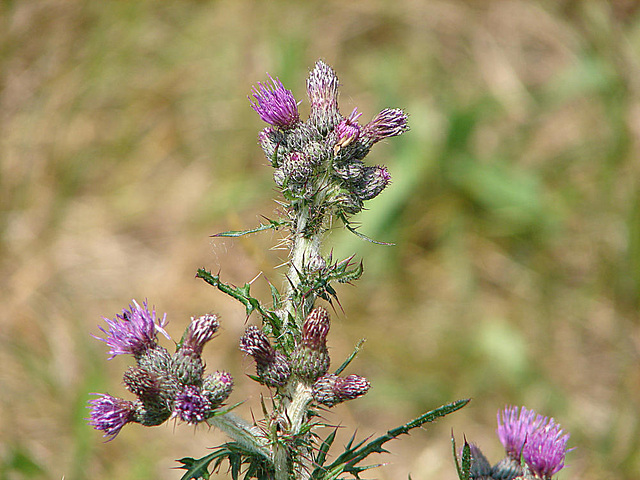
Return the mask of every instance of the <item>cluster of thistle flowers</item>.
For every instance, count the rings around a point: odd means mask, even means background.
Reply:
[[[151,313],[145,301],[141,307],[135,300],[131,306],[113,319],[104,318],[108,325],[108,331],[99,326],[106,338],[94,337],[105,342],[110,348],[111,358],[123,354],[133,355],[137,366],[132,366],[124,373],[123,382],[127,389],[137,397],[136,402],[102,394],[89,402],[91,411],[89,423],[96,429],[104,432],[104,436],[113,439],[127,423],[133,422],[148,426],[160,425],[171,417],[191,424],[199,423],[216,414],[231,392],[234,380],[227,372],[219,371],[209,375],[204,375],[204,366],[201,356],[204,345],[213,338],[219,327],[217,315],[205,315],[192,319],[174,353],[170,353],[156,342],[159,331],[169,338],[164,328],[166,324],[166,314],[158,320],[154,309]]]
[[[299,199],[309,200],[321,192],[323,207],[332,207],[335,213],[351,215],[363,209],[363,202],[378,196],[390,181],[390,176],[385,166],[367,166],[362,161],[374,144],[385,138],[399,135],[407,130],[407,115],[400,109],[384,109],[365,125],[357,123],[361,115],[355,108],[346,118],[341,115],[338,108],[338,79],[334,71],[322,61],[318,61],[307,79],[307,92],[310,102],[310,117],[304,122],[299,119],[298,104],[291,91],[285,89],[279,79],[270,77],[272,85],[260,84],[253,91],[252,106],[264,121],[272,126],[264,129],[259,135],[259,142],[265,154],[275,169],[274,180],[289,200]]]
[[[564,433],[559,424],[552,418],[545,417],[523,407],[507,407],[502,411],[498,413],[498,425],[497,434],[506,451],[506,457],[492,467],[477,445],[471,444],[471,478],[490,480],[525,480],[538,479],[549,480],[563,468],[566,454],[569,435]]]
[[[250,326],[240,340],[240,349],[254,359],[256,364],[256,380],[269,387],[277,388],[285,386],[293,375],[311,385],[313,398],[317,404],[329,407],[362,396],[369,390],[370,384],[365,378],[357,375],[340,376],[328,373],[330,362],[326,339],[330,328],[330,317],[326,309],[320,306],[312,310],[303,323],[300,341],[290,359],[286,357],[272,346],[267,336],[258,327]]]

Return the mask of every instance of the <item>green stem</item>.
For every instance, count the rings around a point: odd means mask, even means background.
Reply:
[[[268,446],[268,442],[257,428],[250,425],[243,419],[232,413],[228,413],[223,415],[213,417],[207,420],[207,423],[212,426],[217,427],[238,443],[242,445],[247,449],[265,457],[267,460],[272,461],[272,454]]]
[[[300,274],[306,270],[308,262],[316,258],[320,253],[322,234],[317,232],[311,235],[306,234],[309,218],[310,207],[306,205],[297,212],[295,233],[293,231],[293,244],[290,254],[290,267],[287,275],[288,281],[286,298],[284,306],[287,312],[301,324],[307,312],[312,308],[315,301],[315,295],[311,294],[296,304],[296,291],[301,281]],[[288,434],[292,436],[299,435],[303,426],[308,419],[308,409],[312,399],[312,391],[310,385],[294,376],[286,387],[291,396],[284,396],[281,411],[289,421],[290,429]],[[298,480],[308,480],[313,469],[307,466],[312,464],[311,453],[308,448],[300,447],[297,452],[292,452],[285,446],[278,443],[274,447],[275,480],[288,480],[292,477]],[[296,455],[296,465],[301,465],[301,468],[293,468],[292,454]]]

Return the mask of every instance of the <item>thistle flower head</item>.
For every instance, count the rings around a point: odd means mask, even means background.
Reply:
[[[302,344],[314,350],[326,349],[326,340],[330,327],[330,318],[329,314],[325,308],[318,306],[311,311],[303,324],[302,331]]]
[[[357,122],[357,120],[362,114],[357,112],[357,108],[355,108],[349,116],[350,117],[345,118],[336,126],[335,131],[337,139],[334,149],[334,154],[337,154],[342,149],[353,143],[359,136],[361,127]]]
[[[567,443],[569,438],[569,434],[565,434],[558,424],[556,424],[553,418],[549,419],[544,417],[541,425],[530,434],[527,439],[522,453],[524,461],[532,472],[540,478],[546,479],[550,479],[564,467],[565,456],[567,451]]]
[[[363,201],[372,199],[379,195],[389,184],[392,179],[385,166],[373,166],[371,167],[365,167],[363,170],[362,176],[353,192]]]
[[[252,325],[247,328],[245,333],[240,340],[240,350],[254,358],[257,363],[262,364],[267,364],[274,361],[276,354],[275,350],[271,345],[267,337],[258,327]]]
[[[197,386],[192,385],[188,385],[176,396],[174,409],[172,416],[190,424],[196,424],[206,419],[212,411],[212,406],[208,396],[201,391]]]
[[[89,424],[96,429],[104,432],[104,437],[109,437],[110,441],[119,433],[123,426],[134,420],[135,410],[133,402],[111,396],[107,394],[95,394],[99,397],[89,401],[89,407],[91,410]]]
[[[106,343],[110,348],[109,352],[112,358],[120,354],[126,354],[139,355],[156,345],[157,332],[161,332],[169,339],[170,337],[163,328],[166,324],[166,314],[157,321],[155,309],[150,313],[146,300],[141,307],[134,299],[132,304],[120,314],[113,319],[104,318],[108,325],[109,330],[99,327],[102,332],[106,334],[106,338],[94,337]]]
[[[502,411],[498,413],[498,424],[497,433],[500,440],[503,445],[508,456],[519,461],[523,447],[531,433],[540,426],[543,417],[532,410],[528,410],[523,406],[520,410],[518,407],[507,407]]]
[[[371,144],[376,143],[382,139],[399,135],[408,130],[407,117],[403,110],[397,108],[387,109],[382,110],[373,120],[363,127],[362,132],[362,136],[366,138]]]
[[[333,129],[340,120],[340,116],[338,108],[338,79],[336,74],[332,68],[322,61],[317,61],[307,80],[307,93],[311,104],[310,117],[311,122],[317,127],[320,132],[326,133]]]
[[[313,385],[312,390],[314,400],[318,403],[330,407],[345,401],[357,398],[367,393],[370,387],[370,383],[363,377],[356,375],[350,375],[346,377],[342,377],[332,374],[326,374],[318,379]]]
[[[271,345],[267,337],[261,330],[254,326],[250,326],[246,331],[240,341],[240,349],[244,352],[253,357],[256,362],[256,372],[258,377],[261,382],[268,386],[275,387],[283,386],[289,379],[291,372],[290,366],[285,356],[275,350]]]
[[[162,387],[160,379],[154,374],[144,369],[137,367],[130,367],[125,372],[123,376],[123,382],[128,390],[140,398],[150,399],[151,398],[159,398],[160,396]]]
[[[299,121],[298,105],[291,91],[285,89],[283,85],[279,79],[275,79],[269,75],[272,85],[258,83],[258,87],[253,86],[253,100],[249,97],[252,107],[259,115],[262,120],[274,126],[286,129],[295,126]]]
[[[203,379],[202,392],[207,396],[213,407],[217,407],[223,403],[229,396],[234,386],[233,377],[228,372],[222,371],[217,371],[212,374],[207,376]]]
[[[208,314],[196,318],[192,318],[184,338],[182,345],[200,354],[205,344],[210,341],[218,330],[220,325],[219,323],[218,316],[213,314]]]

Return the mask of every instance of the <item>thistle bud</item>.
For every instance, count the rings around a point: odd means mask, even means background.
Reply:
[[[286,358],[281,354],[275,351],[265,334],[255,326],[250,326],[240,340],[240,349],[244,352],[253,357],[256,362],[256,373],[260,380],[267,386],[276,387],[282,386],[288,381],[291,371],[290,366]]]
[[[205,394],[211,403],[213,407],[217,408],[219,406],[228,398],[233,388],[233,378],[229,373],[222,371],[219,371],[207,376],[203,379],[202,390],[203,394]]]
[[[159,426],[171,417],[171,410],[167,407],[167,403],[158,401],[149,401],[139,400],[134,403],[135,407],[135,417],[134,421],[145,426]],[[173,404],[173,398],[171,402]]]
[[[345,401],[357,398],[367,393],[370,387],[370,383],[363,377],[356,375],[350,375],[346,377],[341,377],[332,374],[328,374],[319,378],[313,385],[313,396],[315,401],[320,404],[330,407]]]
[[[123,382],[128,390],[140,398],[150,399],[159,397],[162,389],[161,382],[158,376],[138,367],[131,367],[124,373]]]
[[[512,458],[507,456],[491,468],[491,477],[495,480],[512,480],[522,476],[524,472],[521,463]]]
[[[396,136],[401,134],[408,130],[407,116],[402,110],[397,108],[391,109],[386,108],[382,110],[374,119],[362,128],[361,134],[367,144],[371,145],[385,138]]]
[[[365,167],[363,173],[362,177],[356,188],[354,189],[354,193],[363,201],[372,199],[379,195],[390,182],[391,178],[387,170],[384,166],[375,166],[371,167]]]
[[[220,325],[219,323],[218,316],[213,314],[208,314],[195,318],[192,317],[191,322],[184,335],[181,348],[188,348],[192,350],[197,354],[201,354],[204,346],[209,341],[210,341],[218,330]]]
[[[171,372],[181,384],[186,385],[198,383],[201,379],[204,372],[204,365],[201,356],[193,350],[187,346],[182,346],[178,351],[174,353],[172,357]]]
[[[313,172],[313,166],[307,157],[302,152],[293,152],[285,158],[283,166],[283,171],[286,177],[293,183],[302,183],[306,182]]]
[[[339,122],[338,101],[338,78],[332,68],[322,61],[318,61],[307,79],[307,92],[311,105],[310,119],[322,133],[328,132]]]
[[[308,315],[303,325],[302,330],[301,344],[294,354],[292,365],[294,371],[300,376],[310,381],[314,381],[326,373],[330,365],[330,359],[326,344],[326,339],[330,326],[330,320],[328,312],[322,307],[317,307]]]
[[[471,474],[471,478],[479,480],[490,480],[492,476],[492,467],[478,446],[472,443],[470,444],[471,462],[470,472]]]
[[[196,424],[204,420],[209,417],[213,410],[212,405],[208,397],[195,385],[187,385],[182,392],[177,395],[175,401],[174,409],[171,416],[177,418],[190,424]]]
[[[363,162],[359,160],[355,160],[357,161],[352,161],[334,164],[334,172],[336,176],[345,181],[351,183],[359,181],[363,178],[365,171],[365,166]]]

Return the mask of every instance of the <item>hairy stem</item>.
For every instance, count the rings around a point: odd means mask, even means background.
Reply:
[[[285,309],[301,324],[304,320],[306,313],[311,310],[315,301],[315,295],[309,294],[306,298],[300,299],[296,296],[296,291],[301,281],[300,275],[306,270],[309,261],[316,258],[320,253],[321,241],[322,237],[321,233],[307,234],[310,211],[310,206],[305,206],[297,212],[295,224],[296,228],[293,234],[293,243],[290,254],[290,267],[287,275],[288,281]],[[292,436],[299,435],[303,426],[308,419],[308,407],[312,400],[312,391],[309,384],[293,376],[287,388],[291,393],[290,397],[284,399],[281,412],[288,421],[290,427],[288,434]],[[281,445],[275,445],[274,450],[274,460],[276,480],[289,480],[291,475],[298,480],[305,480],[310,477],[311,453],[308,448],[299,447],[297,452],[293,452]],[[294,465],[292,455],[296,456]]]
[[[217,427],[238,443],[242,445],[249,450],[261,455],[272,462],[272,453],[269,448],[267,439],[263,437],[258,429],[250,425],[243,419],[232,413],[225,414],[213,417],[207,420],[207,423],[212,426]]]

